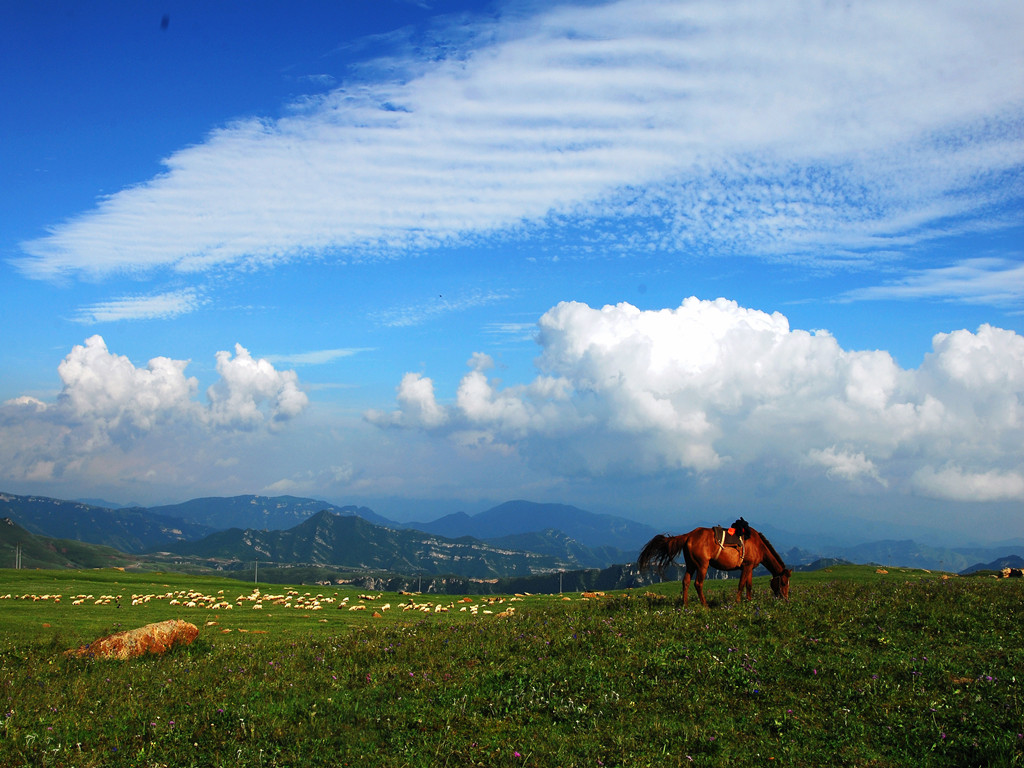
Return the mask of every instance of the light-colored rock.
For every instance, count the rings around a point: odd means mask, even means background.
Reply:
[[[194,624],[179,620],[169,620],[147,625],[143,627],[118,633],[96,640],[89,644],[66,652],[70,655],[81,657],[118,659],[124,660],[150,653],[161,654],[176,645],[187,645],[194,641],[200,632]]]

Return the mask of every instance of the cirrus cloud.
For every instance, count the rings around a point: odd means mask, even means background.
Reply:
[[[95,209],[55,225],[47,235],[23,244],[22,270],[35,278],[169,268],[194,273],[221,265],[275,263],[315,253],[400,253],[539,226],[600,224],[613,240],[618,220],[643,218],[650,247],[836,262],[884,257],[941,235],[1018,225],[1024,147],[1021,126],[1024,6],[1011,0],[985,0],[967,10],[954,0],[788,4],[751,0],[722,5],[712,0],[622,0],[548,7],[531,16],[480,22],[473,35],[459,29],[451,55],[439,61],[396,57],[388,63],[403,79],[356,82],[301,102],[281,119],[242,118],[166,158],[164,173],[104,198]]]
[[[122,320],[149,319],[168,319],[192,312],[202,305],[203,300],[198,290],[190,288],[156,294],[120,297],[80,308],[75,318],[77,322],[89,324]]]

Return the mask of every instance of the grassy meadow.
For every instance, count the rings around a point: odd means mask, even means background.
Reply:
[[[487,598],[366,593],[333,587],[261,585],[259,596],[239,581],[174,574],[133,574],[116,571],[0,571],[0,765],[7,766],[893,766],[1024,766],[1024,580],[950,577],[918,571],[851,566],[794,576],[789,604],[772,599],[765,579],[756,579],[754,602],[734,604],[735,580],[707,583],[711,609],[679,603],[679,582],[585,599],[580,594]],[[71,658],[62,653],[105,634],[170,618],[189,620],[202,629],[198,641],[165,654],[123,662]]]

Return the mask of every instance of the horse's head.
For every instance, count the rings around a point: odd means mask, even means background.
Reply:
[[[792,571],[791,569],[785,569],[778,575],[774,576],[771,580],[770,585],[775,597],[789,600],[789,582]]]

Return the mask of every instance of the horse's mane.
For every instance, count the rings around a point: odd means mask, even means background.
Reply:
[[[784,562],[771,543],[765,535],[758,531],[758,535],[767,549],[779,564],[783,571],[786,567]]]

